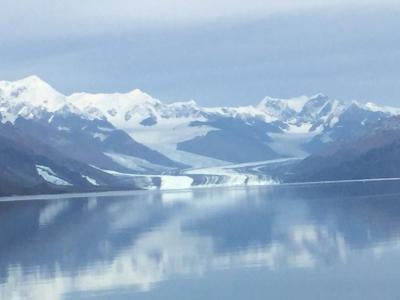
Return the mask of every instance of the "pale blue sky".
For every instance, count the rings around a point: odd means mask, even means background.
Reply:
[[[0,21],[0,79],[14,80],[32,74],[38,75],[66,94],[76,91],[101,92],[126,91],[139,88],[160,99],[169,101],[194,99],[202,105],[231,105],[256,103],[265,96],[288,97],[321,92],[339,99],[369,101],[400,106],[400,12],[399,1],[284,0],[280,1],[247,1],[203,0],[129,1],[125,0],[101,1],[5,0]]]

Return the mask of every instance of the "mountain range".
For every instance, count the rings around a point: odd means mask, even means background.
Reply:
[[[37,76],[32,76],[16,81],[0,81],[0,190],[2,195],[19,194],[108,190],[113,189],[185,188],[195,185],[213,185],[262,184],[284,181],[332,180],[350,178],[398,176],[393,163],[391,172],[383,163],[378,168],[380,156],[384,153],[387,160],[393,159],[397,162],[397,146],[400,142],[400,109],[356,102],[347,103],[319,94],[309,97],[305,96],[289,99],[265,98],[255,105],[236,107],[203,107],[192,101],[184,102],[164,103],[137,89],[127,93],[100,94],[76,93],[66,96],[57,91]],[[280,163],[285,162],[284,171],[273,175],[267,172],[273,162]]]

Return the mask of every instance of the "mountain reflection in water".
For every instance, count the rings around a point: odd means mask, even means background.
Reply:
[[[381,297],[380,299],[390,299],[400,291],[390,284],[400,273],[400,197],[395,183],[358,184],[331,186],[233,188],[200,189],[170,192],[141,192],[123,196],[85,197],[73,199],[57,198],[46,200],[0,202],[0,299],[85,299],[91,297],[102,299],[131,299],[132,294],[137,298],[163,298],[156,292],[163,290],[164,298],[219,299],[228,297],[235,299],[243,298],[238,290],[252,295],[251,299],[263,299],[267,296],[291,295],[290,289],[284,291],[285,283],[296,282],[299,286],[293,286],[293,295],[299,299],[317,298],[322,293],[345,296],[349,299]],[[193,286],[193,293],[178,290],[177,285]],[[313,288],[316,294],[310,294]],[[346,284],[354,289],[347,289]]]

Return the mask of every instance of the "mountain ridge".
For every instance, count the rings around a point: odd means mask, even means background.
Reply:
[[[75,93],[65,96],[35,75],[13,82],[0,80],[0,123],[7,127],[9,131],[18,130],[24,133],[25,143],[34,153],[37,142],[29,144],[29,139],[34,139],[73,161],[75,165],[82,164],[80,170],[94,168],[99,171],[88,182],[102,182],[101,177],[112,176],[106,186],[134,186],[159,187],[180,179],[189,184],[196,182],[249,182],[247,178],[264,177],[257,168],[245,169],[248,173],[238,174],[244,170],[236,168],[229,172],[219,172],[213,180],[209,174],[188,173],[184,170],[188,168],[201,170],[206,168],[296,157],[304,157],[333,152],[341,145],[360,139],[381,121],[400,114],[400,109],[373,104],[356,102],[346,103],[321,94],[285,99],[266,97],[254,105],[231,107],[202,107],[194,101],[165,103],[138,89],[134,89],[126,93]],[[32,179],[48,170],[47,179],[57,177],[56,182],[68,181],[49,166],[30,165],[31,170],[36,170],[38,174],[32,174]],[[251,182],[264,182],[262,178]],[[5,130],[0,136],[7,137]]]

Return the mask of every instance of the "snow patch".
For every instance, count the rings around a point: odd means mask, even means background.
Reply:
[[[398,108],[387,106],[379,106],[373,103],[369,102],[365,104],[365,108],[373,112],[380,112],[387,113],[393,115],[400,115],[400,108]]]
[[[96,180],[88,176],[84,175],[81,176],[85,179],[91,184],[95,186],[99,186],[99,185]]]
[[[56,173],[52,171],[52,169],[46,166],[40,165],[36,165],[36,169],[39,175],[46,181],[56,185],[71,186],[73,185],[70,183],[58,177],[57,177]]]
[[[103,142],[103,141],[107,139],[107,136],[105,134],[101,133],[93,133],[93,137],[96,139],[98,139]]]

